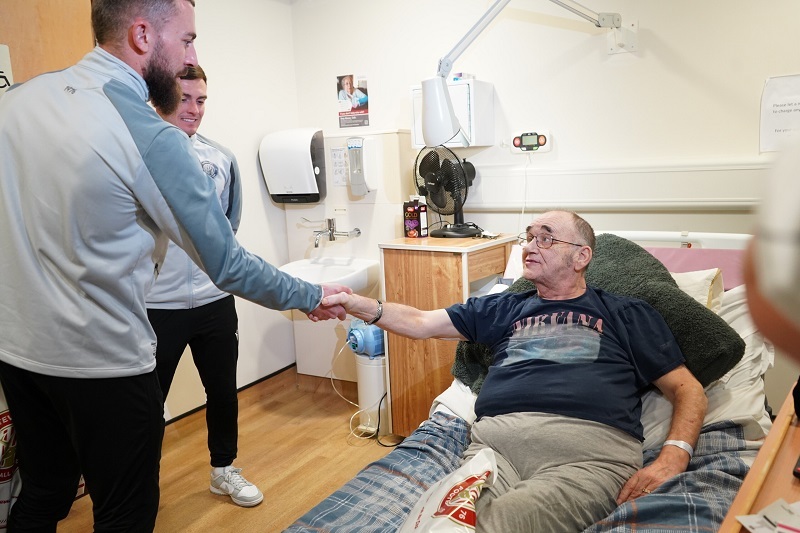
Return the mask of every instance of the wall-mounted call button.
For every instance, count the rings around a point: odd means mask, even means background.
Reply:
[[[517,153],[539,151],[550,151],[551,142],[549,132],[541,130],[537,132],[527,132],[513,138],[513,146],[520,151],[513,150]]]

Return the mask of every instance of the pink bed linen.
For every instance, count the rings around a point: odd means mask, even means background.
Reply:
[[[744,250],[729,249],[646,247],[645,248],[665,265],[669,271],[677,273],[718,268],[722,270],[724,289],[728,290],[744,283],[742,270]]]

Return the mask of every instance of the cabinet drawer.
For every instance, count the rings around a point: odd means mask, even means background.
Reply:
[[[468,278],[470,282],[485,278],[493,275],[502,274],[505,270],[509,252],[509,245],[498,246],[468,254]]]

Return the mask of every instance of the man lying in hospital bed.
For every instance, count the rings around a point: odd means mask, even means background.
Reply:
[[[762,374],[771,363],[772,352],[754,328],[747,314],[735,252],[725,256],[725,287],[731,289],[722,294],[719,268],[687,273],[681,282],[709,315],[691,319],[688,327],[676,323],[675,309],[664,308],[663,302],[656,301],[672,319],[671,327],[679,332],[683,351],[690,353],[693,370],[706,387],[709,405],[698,444],[688,469],[632,505],[628,503],[617,508],[610,516],[591,527],[588,531],[637,531],[683,529],[689,524],[713,530],[719,526],[770,424],[764,405]],[[396,531],[422,491],[458,465],[458,457],[467,444],[469,424],[474,420],[474,395],[470,389],[479,388],[483,377],[477,367],[474,346],[461,342],[453,371],[458,380],[434,402],[431,418],[387,457],[368,466],[354,479],[301,518],[288,531],[365,531]],[[673,307],[689,309],[687,293],[681,292],[683,299],[666,288],[668,272],[661,264],[644,264],[641,257],[632,259],[620,253],[620,245],[630,241],[599,236],[595,258],[596,266],[620,270],[616,278],[647,292],[659,293],[657,298],[672,300]],[[643,398],[644,460],[647,465],[657,456],[669,428],[671,405],[656,391],[650,391]],[[724,353],[731,345],[730,331],[745,345],[745,355],[737,363]],[[710,266],[720,263],[711,250],[693,249],[706,260],[711,260]],[[713,316],[730,330],[720,335],[709,316]],[[600,284],[607,284],[602,268],[594,274]],[[705,347],[704,339],[717,346]],[[637,246],[635,252],[650,255]],[[623,271],[625,266],[632,267],[633,272]],[[684,248],[669,251],[686,252]]]

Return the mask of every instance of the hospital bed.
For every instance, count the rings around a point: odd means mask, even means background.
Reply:
[[[590,533],[613,532],[717,531],[772,424],[765,398],[763,376],[774,361],[774,351],[755,328],[747,311],[740,264],[748,235],[645,232],[598,232],[598,244],[586,281],[604,289],[646,299],[664,315],[687,358],[687,365],[704,385],[709,402],[699,441],[687,471],[664,483],[650,494],[619,506],[612,514],[585,530]],[[461,454],[469,444],[470,423],[474,421],[475,392],[483,370],[475,345],[460,342],[455,359],[453,384],[432,403],[429,418],[387,456],[366,466],[360,473],[284,530],[291,533],[312,532],[364,533],[397,531],[407,519],[412,508],[429,487],[459,467]],[[643,393],[644,464],[655,460],[669,429],[671,404],[654,388]],[[512,253],[506,275],[516,277],[521,271],[518,250]],[[508,291],[526,280],[516,281]],[[650,291],[663,293],[651,296]]]

